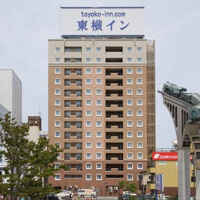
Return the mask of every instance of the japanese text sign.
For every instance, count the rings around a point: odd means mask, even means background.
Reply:
[[[60,16],[61,14],[61,20],[60,29],[62,37],[69,36],[84,36],[107,35],[105,36],[114,35],[118,35],[122,36],[124,35],[133,36],[137,36],[144,37],[144,7],[125,7],[127,8],[119,7],[115,8],[109,7],[96,8],[84,7],[80,8],[66,7],[61,7]]]

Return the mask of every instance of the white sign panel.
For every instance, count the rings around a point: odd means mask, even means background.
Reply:
[[[62,37],[69,36],[85,36],[106,35],[108,36],[113,35],[117,35],[121,36],[125,35],[130,36],[137,36],[141,37],[144,36],[144,7],[128,7],[124,8],[120,7],[114,8],[110,7],[94,8],[85,7],[79,8],[65,7],[61,7],[61,22],[60,29]]]

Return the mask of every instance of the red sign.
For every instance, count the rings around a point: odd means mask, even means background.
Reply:
[[[176,152],[153,152],[152,155],[152,160],[159,161],[177,161],[178,159],[178,153]]]

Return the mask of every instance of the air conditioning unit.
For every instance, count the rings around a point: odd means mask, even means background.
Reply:
[[[114,190],[117,191],[118,189],[117,185],[116,187],[115,185]]]

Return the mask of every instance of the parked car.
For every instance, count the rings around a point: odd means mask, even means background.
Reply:
[[[95,191],[92,189],[79,189],[78,192],[78,197],[85,198],[86,197],[90,197],[95,198],[96,196],[96,191]]]
[[[45,196],[42,200],[61,200],[59,197],[53,194],[49,194]]]
[[[117,199],[120,200],[130,200],[131,198],[131,196],[127,194],[123,194]]]
[[[73,193],[71,191],[65,190],[61,192],[55,195],[59,197],[62,199],[71,198],[73,197]]]
[[[137,200],[154,200],[155,198],[155,196],[150,194],[142,194],[135,199]]]
[[[137,196],[137,194],[133,193],[130,191],[123,191],[123,194],[126,194],[132,196]]]

